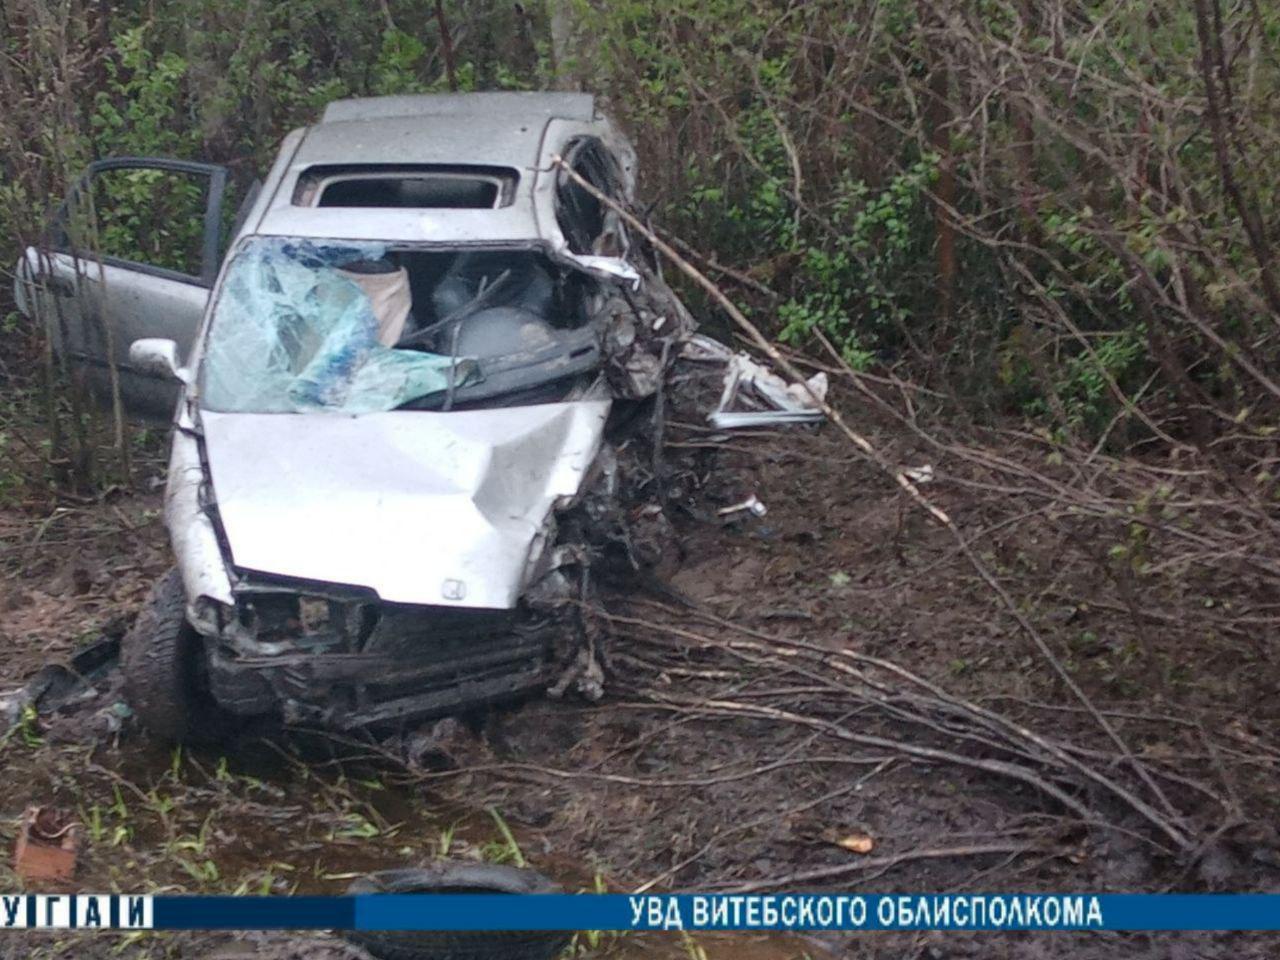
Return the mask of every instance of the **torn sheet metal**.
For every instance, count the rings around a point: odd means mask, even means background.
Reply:
[[[641,282],[641,274],[623,258],[597,255],[574,254],[566,247],[556,250],[557,256],[569,261],[597,278],[617,280],[630,284],[634,288],[638,288]]]
[[[575,496],[600,447],[610,403],[604,400],[449,412],[397,411],[353,417],[203,413],[205,444],[220,517],[235,566],[256,572],[371,588],[384,601],[497,609],[512,609],[532,572],[529,558],[558,499]]]
[[[644,265],[642,274],[647,282],[639,293],[618,293],[604,301],[594,312],[603,319],[603,350],[607,360],[606,374],[613,396],[627,399],[639,399],[656,394],[671,370],[671,362],[692,334],[697,323],[656,273]]]
[[[21,721],[31,709],[47,712],[95,695],[92,683],[116,663],[119,651],[119,638],[105,635],[76,652],[67,664],[49,664],[42,668],[20,688],[0,693],[0,737]]]
[[[203,508],[201,499],[205,481],[197,439],[191,428],[180,421],[173,433],[165,500],[165,521],[188,603],[188,616],[194,618],[197,603],[203,596],[227,605],[233,603],[232,585],[212,520]]]
[[[828,389],[828,380],[825,372],[819,372],[803,383],[790,383],[744,353],[734,353],[728,346],[703,335],[694,335],[683,345],[681,358],[701,362],[722,363],[725,367],[723,390],[717,408],[708,415],[709,422],[717,428],[728,429],[785,424],[821,422],[825,417],[821,407]],[[730,409],[744,403],[749,409]]]
[[[750,411],[715,411],[708,416],[708,421],[717,428],[726,430],[768,426],[780,426],[796,424],[811,424],[824,421],[824,416],[820,410],[752,410]]]

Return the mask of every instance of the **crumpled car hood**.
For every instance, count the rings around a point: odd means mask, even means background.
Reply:
[[[609,400],[448,412],[396,411],[363,415],[202,413],[201,418],[214,496],[235,567],[250,571],[371,588],[385,601],[499,609],[512,608],[533,575],[546,521],[558,499],[576,494],[599,450]]]

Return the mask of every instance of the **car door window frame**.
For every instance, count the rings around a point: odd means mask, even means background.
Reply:
[[[227,185],[228,172],[226,167],[214,164],[158,157],[117,157],[92,162],[58,208],[51,244],[54,249],[79,258],[100,260],[102,264],[132,270],[162,278],[209,288],[213,286],[220,265],[221,223],[221,208]],[[77,197],[91,194],[93,179],[102,173],[119,169],[159,170],[208,178],[202,237],[200,274],[192,274],[135,260],[75,248],[66,228],[71,203]]]
[[[556,206],[558,224],[573,253],[590,256],[600,238],[610,231],[617,233],[619,243],[626,249],[626,236],[612,211],[561,171],[557,185]],[[600,138],[592,136],[576,137],[569,144],[565,152],[565,162],[572,170],[605,195],[616,201],[620,200],[621,165],[618,159]],[[596,207],[599,224],[589,238],[585,234],[586,225],[579,218],[583,211],[574,208],[575,202],[585,199]],[[586,240],[585,249],[578,250],[582,240]]]

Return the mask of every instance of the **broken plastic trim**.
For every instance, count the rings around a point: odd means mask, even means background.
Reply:
[[[231,581],[213,522],[200,503],[200,489],[206,480],[199,450],[199,441],[188,423],[185,428],[181,420],[174,429],[169,468],[165,507],[165,518],[174,554],[178,559],[185,594],[188,599],[188,618],[195,624],[205,618],[196,600],[207,598],[229,606],[234,602]]]
[[[819,404],[825,398],[828,387],[827,374],[819,372],[804,383],[790,383],[744,353],[735,353],[726,345],[703,335],[695,335],[682,347],[682,356],[689,360],[724,364],[725,369],[722,392],[717,408],[708,415],[708,421],[717,428],[728,429],[787,424],[823,422],[825,415]],[[745,393],[757,409],[734,410],[728,409],[743,398]],[[758,409],[760,404],[767,404],[771,409]]]

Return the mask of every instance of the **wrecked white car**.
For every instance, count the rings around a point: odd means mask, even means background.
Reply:
[[[620,497],[615,446],[626,433],[643,438],[664,372],[693,327],[688,315],[613,211],[554,165],[556,156],[604,193],[627,204],[633,187],[633,152],[586,94],[473,94],[348,100],[329,105],[320,123],[287,136],[272,171],[246,207],[214,277],[220,219],[210,198],[198,275],[79,250],[64,230],[48,250],[29,250],[18,279],[20,304],[58,319],[61,350],[93,367],[113,366],[125,398],[137,408],[164,402],[164,380],[180,382],[164,513],[176,559],[122,645],[129,700],[145,725],[162,737],[181,741],[213,732],[226,718],[263,716],[339,728],[401,724],[575,681],[590,685],[593,667],[580,604],[594,562],[611,549],[635,566],[646,562]],[[64,319],[84,306],[88,288],[115,337],[76,339]],[[94,165],[96,171],[172,163],[131,159]],[[226,174],[203,167],[217,193]],[[184,331],[198,301],[203,319]]]

